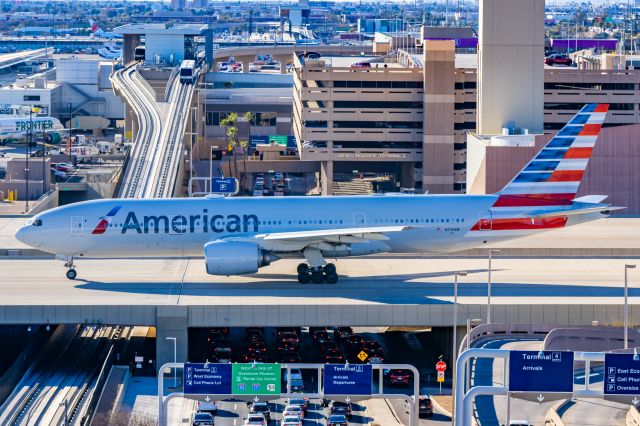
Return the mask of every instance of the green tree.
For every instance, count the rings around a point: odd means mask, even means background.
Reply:
[[[244,171],[242,177],[242,183],[243,183],[242,187],[244,187],[244,183],[246,183],[246,176],[247,172],[246,163],[246,159],[251,138],[251,126],[255,119],[255,113],[247,111],[243,114],[243,118],[248,122],[248,133],[247,140],[240,141],[240,144],[243,149],[243,169]]]
[[[238,118],[237,113],[229,113],[225,118],[221,119],[219,125],[225,129],[225,134],[227,149],[227,158],[229,167],[229,171],[231,174],[231,156],[233,152],[233,148],[238,145],[237,144],[238,133],[236,125]],[[236,167],[236,176],[237,174],[237,165]],[[235,154],[234,156],[234,163],[235,161]]]

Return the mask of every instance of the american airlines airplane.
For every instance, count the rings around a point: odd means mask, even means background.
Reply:
[[[295,257],[307,259],[297,269],[299,283],[337,283],[338,276],[334,265],[326,262],[325,258],[394,252],[407,253],[440,253],[480,247],[490,242],[511,239],[599,218],[616,208],[602,202],[607,196],[575,197],[608,109],[607,104],[591,104],[585,106],[527,165],[502,191],[491,195],[374,195],[370,196],[225,198],[217,195],[200,198],[150,199],[105,199],[66,205],[36,215],[16,232],[17,239],[32,247],[56,254],[65,264],[69,280],[77,277],[73,259],[82,256],[98,258],[147,257],[204,257],[207,273],[214,275],[232,275],[251,274],[281,257]]]

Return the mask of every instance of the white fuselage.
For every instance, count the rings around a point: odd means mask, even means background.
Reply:
[[[113,258],[132,257],[203,256],[203,246],[213,240],[250,238],[258,235],[298,231],[333,230],[343,228],[364,228],[405,225],[413,228],[402,232],[389,232],[380,243],[389,248],[381,251],[409,253],[444,252],[479,246],[491,240],[510,238],[521,234],[470,231],[480,218],[487,215],[497,197],[493,195],[387,195],[382,196],[308,197],[205,198],[155,199],[115,199],[91,201],[59,207],[35,216],[41,226],[25,226],[18,231],[16,238],[34,247],[60,255]],[[273,252],[288,252],[287,246],[273,246]]]

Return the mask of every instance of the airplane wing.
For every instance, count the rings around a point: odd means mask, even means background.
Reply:
[[[298,231],[261,234],[255,236],[255,238],[265,241],[316,242],[314,241],[339,242],[351,242],[355,240],[362,242],[365,240],[385,240],[389,239],[383,234],[391,232],[400,232],[420,228],[415,226],[399,225],[395,226],[366,227],[354,228],[345,228],[322,230]]]

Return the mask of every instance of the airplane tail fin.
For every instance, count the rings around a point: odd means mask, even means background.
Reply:
[[[606,115],[609,108],[609,104],[587,104],[556,135],[501,191],[497,193],[499,197],[494,207],[525,207],[571,205],[575,197]]]
[[[98,23],[91,19],[89,21],[92,33],[96,33],[100,31],[100,27]]]

